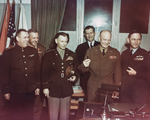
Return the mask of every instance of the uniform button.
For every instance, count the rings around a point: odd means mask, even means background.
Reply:
[[[24,50],[21,51],[24,52]]]
[[[24,75],[27,76],[27,74]]]
[[[24,69],[27,70],[27,68]]]
[[[63,66],[62,69],[64,68]]]
[[[60,63],[63,65],[65,63]]]
[[[62,72],[64,72],[63,70]]]
[[[26,61],[23,62],[26,63]]]
[[[25,55],[22,56],[25,57]]]

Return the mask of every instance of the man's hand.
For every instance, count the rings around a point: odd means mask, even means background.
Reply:
[[[127,71],[129,75],[136,75],[137,72],[132,68],[131,67],[127,67],[129,68],[125,71]]]
[[[4,94],[4,98],[7,100],[10,100],[10,93],[6,93],[8,94]]]
[[[76,76],[71,76],[68,80],[72,82],[76,80]]]
[[[47,88],[43,90],[43,92],[45,96],[45,97],[49,98],[49,89]]]
[[[86,67],[89,67],[89,65],[91,61],[90,59],[86,59],[83,61],[83,65]]]
[[[35,95],[39,95],[40,91],[40,89],[38,87],[35,91]]]
[[[114,91],[112,94],[112,98],[114,99],[118,98],[116,99],[119,99],[119,93]]]

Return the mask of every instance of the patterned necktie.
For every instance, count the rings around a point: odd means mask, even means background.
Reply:
[[[103,57],[105,54],[105,49],[103,49],[103,53],[102,51]]]

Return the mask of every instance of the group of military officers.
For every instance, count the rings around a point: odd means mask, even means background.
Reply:
[[[31,29],[27,31],[23,29],[19,29],[16,34],[15,38],[16,42],[14,43],[17,45],[12,46],[4,51],[2,57],[2,76],[1,85],[5,100],[10,101],[11,120],[39,120],[43,118],[41,118],[43,103],[43,98],[48,98],[48,111],[50,120],[69,120],[70,105],[71,97],[73,93],[72,87],[80,77],[80,84],[85,94],[84,101],[93,102],[103,102],[105,97],[100,97],[96,95],[97,89],[103,84],[105,84],[121,86],[121,102],[130,103],[134,103],[143,104],[148,102],[148,91],[150,75],[149,74],[150,70],[149,53],[145,50],[140,47],[142,39],[142,35],[138,31],[134,31],[129,34],[127,39],[128,45],[128,49],[124,51],[121,55],[118,50],[110,46],[111,40],[111,32],[107,30],[102,30],[98,38],[100,42],[95,41],[95,28],[92,26],[86,26],[84,29],[84,34],[86,42],[79,45],[74,53],[66,47],[69,41],[69,34],[62,32],[57,33],[54,38],[56,47],[50,49],[46,51],[46,48],[42,45],[38,43],[39,35],[37,30]],[[118,93],[115,93],[111,96],[114,98],[118,98]]]

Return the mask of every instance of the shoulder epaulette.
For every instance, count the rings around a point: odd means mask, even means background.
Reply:
[[[40,45],[45,48],[46,48],[43,44],[39,43],[38,44]]]
[[[49,49],[45,52],[49,52],[54,51],[54,49]]]
[[[7,48],[5,49],[7,50],[11,49],[15,47],[16,46],[12,45]]]

